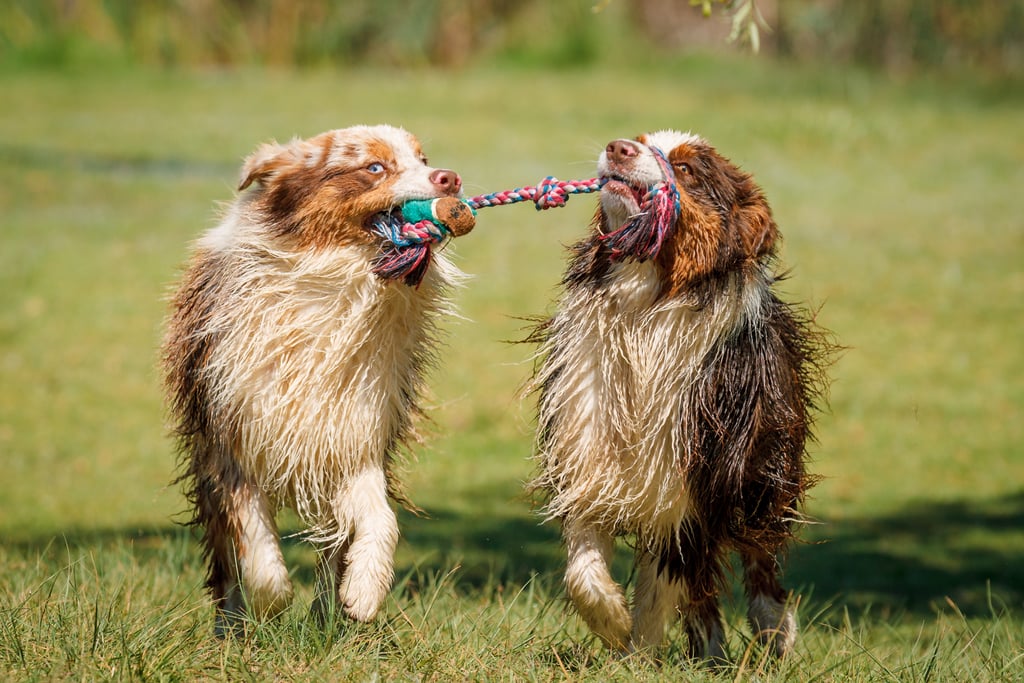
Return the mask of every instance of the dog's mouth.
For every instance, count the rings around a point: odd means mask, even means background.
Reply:
[[[382,223],[387,224],[401,224],[405,222],[400,203],[384,209],[370,213],[362,220],[362,227],[369,232],[374,226]]]
[[[413,194],[396,201],[390,206],[372,212],[365,216],[361,224],[363,228],[372,232],[372,228],[376,225],[384,224],[389,225],[401,225],[407,222],[402,209],[404,205],[410,202],[420,202],[441,199],[450,195],[442,195]]]
[[[601,205],[607,212],[615,214],[615,218],[623,221],[639,213],[648,192],[647,186],[634,184],[625,176],[615,173],[602,174],[601,178],[604,182],[601,192]]]

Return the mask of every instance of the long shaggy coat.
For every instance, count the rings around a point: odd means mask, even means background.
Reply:
[[[766,199],[753,180],[695,135],[663,131],[609,144],[598,162],[604,185],[592,233],[574,246],[555,315],[536,331],[542,359],[533,382],[539,394],[538,477],[533,485],[547,497],[546,515],[560,520],[568,555],[565,582],[574,606],[591,628],[609,647],[628,650],[658,646],[669,616],[681,615],[692,656],[717,659],[725,656],[719,600],[729,550],[737,550],[742,560],[751,624],[759,639],[780,655],[792,648],[797,630],[793,608],[779,580],[780,560],[810,478],[805,471],[805,449],[814,410],[824,386],[823,362],[827,344],[805,311],[778,298],[772,268],[779,234]],[[616,536],[635,537],[636,586],[631,608],[608,568]],[[650,187],[671,182],[680,196],[676,221],[656,228],[641,219]]]
[[[291,601],[292,588],[279,546],[274,516],[280,506],[293,506],[322,552],[315,608],[324,613],[335,600],[353,620],[373,619],[391,586],[398,527],[389,499],[399,492],[390,464],[398,448],[410,438],[425,369],[431,362],[436,318],[447,310],[446,292],[462,275],[442,253],[436,254],[418,287],[383,279],[372,271],[382,245],[367,229],[371,220],[408,200],[457,195],[461,181],[455,172],[430,168],[415,138],[400,128],[358,126],[283,145],[265,144],[244,162],[239,189],[244,192],[229,207],[221,223],[199,239],[173,301],[162,349],[169,406],[183,457],[183,478],[209,564],[208,586],[215,602],[218,634],[239,629],[244,615],[260,618],[278,613]]]

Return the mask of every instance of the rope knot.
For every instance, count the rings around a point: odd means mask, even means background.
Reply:
[[[392,241],[398,246],[409,246],[415,244],[431,244],[443,241],[448,235],[448,229],[432,221],[424,219],[413,223],[404,223],[401,227],[397,239]]]
[[[565,189],[566,184],[553,176],[548,176],[538,184],[534,201],[537,210],[544,210],[554,207],[561,207],[565,205],[567,197],[567,193]]]

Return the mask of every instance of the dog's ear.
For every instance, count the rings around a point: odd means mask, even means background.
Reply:
[[[773,252],[779,235],[777,225],[774,220],[771,209],[761,189],[749,174],[730,164],[726,165],[725,175],[731,188],[732,208],[730,212],[730,230],[734,246],[746,258],[759,259]]]
[[[261,182],[291,165],[295,162],[295,145],[282,145],[275,142],[263,144],[245,159],[241,171],[238,188],[239,191],[246,189],[255,181]]]
[[[752,187],[750,193],[739,203],[737,226],[743,252],[749,256],[758,259],[773,252],[778,238],[778,228],[768,204],[762,192],[751,182]]]

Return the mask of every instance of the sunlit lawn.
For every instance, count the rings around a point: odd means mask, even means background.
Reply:
[[[231,199],[239,160],[259,143],[357,123],[400,123],[421,137],[432,164],[459,170],[469,195],[534,183],[545,176],[590,177],[597,153],[609,139],[670,126],[699,132],[761,181],[783,231],[787,295],[821,305],[819,319],[848,348],[834,367],[830,410],[819,422],[813,469],[824,477],[808,506],[817,521],[791,556],[788,583],[802,590],[806,639],[795,661],[775,675],[796,680],[1004,680],[1024,667],[1024,452],[1024,219],[1017,205],[1024,180],[1023,93],[930,81],[895,84],[854,72],[797,71],[761,63],[692,61],[654,72],[527,71],[405,72],[6,73],[0,76],[0,451],[7,467],[0,485],[0,669],[25,678],[252,676],[380,676],[560,678],[566,670],[598,679],[670,676],[671,670],[605,657],[561,602],[558,530],[540,524],[521,488],[531,474],[532,403],[518,395],[534,349],[521,343],[528,318],[549,311],[568,242],[585,230],[594,200],[577,196],[563,209],[540,213],[525,205],[481,210],[477,229],[454,246],[461,267],[475,277],[457,298],[465,319],[453,320],[432,385],[430,438],[407,468],[408,490],[429,518],[404,517],[396,588],[384,622],[325,639],[304,622],[313,554],[296,539],[286,545],[300,591],[297,608],[246,648],[208,642],[211,612],[203,596],[197,547],[174,524],[185,503],[171,481],[176,460],[163,423],[155,355],[166,293],[193,237],[216,220],[215,202]],[[731,611],[733,655],[743,653],[742,616]],[[666,655],[673,666],[684,666],[679,634]]]

